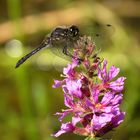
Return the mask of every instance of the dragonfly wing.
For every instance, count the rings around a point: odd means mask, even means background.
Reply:
[[[65,39],[61,41],[60,40],[55,42],[56,43],[51,44],[50,48],[53,53],[62,58],[68,60],[70,60],[73,55],[74,42],[66,39]]]
[[[56,45],[52,45],[49,47],[52,53],[61,58],[65,59],[69,61],[70,60],[70,56],[66,55],[63,51],[66,46],[67,49],[67,45],[65,44],[54,44]]]
[[[108,46],[112,44],[112,36],[114,35],[115,31],[115,27],[113,25],[107,24],[96,24],[92,23],[90,24],[86,24],[82,26],[81,27],[81,33],[91,36],[97,47],[98,48],[102,48]]]

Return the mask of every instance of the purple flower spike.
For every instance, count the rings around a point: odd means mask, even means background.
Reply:
[[[91,137],[98,137],[102,136],[113,129],[119,125],[123,122],[125,116],[125,112],[121,111],[120,106],[123,99],[123,95],[122,92],[124,88],[124,83],[125,77],[119,77],[116,81],[116,76],[120,73],[120,69],[112,65],[108,71],[107,66],[107,60],[101,60],[97,55],[95,51],[95,45],[89,37],[81,37],[75,46],[73,60],[72,58],[72,63],[67,65],[67,67],[63,69],[64,79],[61,81],[55,80],[54,88],[61,86],[63,90],[64,94],[64,102],[66,109],[61,112],[55,113],[59,118],[60,122],[62,123],[61,128],[57,133],[52,136],[57,137],[65,133],[71,132],[75,134]],[[68,115],[71,115],[71,119],[67,122],[64,121]],[[81,65],[81,67],[78,66]]]

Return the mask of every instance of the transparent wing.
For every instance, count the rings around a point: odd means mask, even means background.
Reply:
[[[88,36],[88,35],[92,37],[98,49],[99,48],[103,48],[112,44],[112,37],[115,31],[115,29],[113,25],[107,24],[101,24],[89,23],[91,24],[87,23],[89,24],[84,24],[80,26],[81,33]]]
[[[71,58],[73,54],[73,50],[74,46],[73,42],[66,40],[62,42],[58,41],[60,42],[54,44],[49,47],[52,52],[58,56],[69,61],[70,61]]]

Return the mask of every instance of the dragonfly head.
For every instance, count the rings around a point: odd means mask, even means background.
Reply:
[[[70,29],[68,29],[72,37],[76,37],[79,33],[79,30],[77,26],[73,25],[70,27],[68,28]]]

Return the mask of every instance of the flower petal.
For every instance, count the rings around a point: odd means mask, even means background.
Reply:
[[[107,80],[112,80],[113,78],[117,76],[120,70],[121,69],[114,67],[116,66],[111,66],[111,67],[108,74],[109,75],[109,79]]]
[[[70,95],[64,94],[64,103],[67,107],[72,108],[73,108],[74,104],[74,102],[72,98],[73,97],[68,96]]]
[[[69,94],[74,96],[78,98],[82,98],[82,94],[81,87],[82,86],[81,79],[77,80],[69,80],[69,78],[66,82],[66,86]]]
[[[65,81],[65,80],[60,81],[58,80],[54,80],[54,83],[52,87],[55,88],[56,88],[62,85]]]
[[[103,64],[103,68],[98,68],[98,78],[104,82],[108,81],[108,76],[106,67],[107,65],[107,61],[105,60]]]
[[[127,78],[123,77],[118,78],[116,81],[110,83],[109,85],[109,89],[110,88],[117,92],[121,92],[123,90],[124,86],[124,80]]]
[[[71,122],[67,122],[69,123],[64,123],[61,125],[61,129],[55,134],[52,135],[56,137],[57,137],[65,133],[69,132],[73,132],[75,128]]]
[[[103,106],[104,105],[108,105],[114,96],[115,95],[111,92],[106,92],[108,93],[105,93],[103,97],[101,102]]]
[[[121,112],[113,118],[112,122],[114,127],[116,127],[122,122],[123,122],[125,116],[125,112]]]

